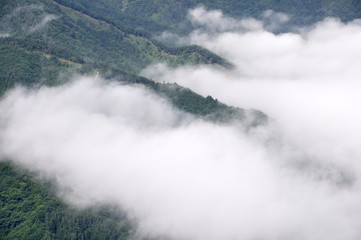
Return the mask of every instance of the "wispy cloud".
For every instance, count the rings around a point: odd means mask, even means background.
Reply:
[[[188,13],[188,18],[192,23],[196,27],[204,27],[207,31],[218,32],[234,30],[253,30],[262,29],[263,24],[261,21],[251,18],[237,20],[226,16],[224,16],[222,12],[218,10],[214,10],[208,11],[203,7],[198,7]]]
[[[29,26],[28,32],[31,33],[38,31],[44,28],[48,24],[52,21],[57,19],[58,18],[57,16],[52,14],[47,14],[49,15],[46,15],[42,18],[40,22],[32,26]]]
[[[6,38],[12,36],[8,33],[0,33],[0,38]]]
[[[30,34],[39,31],[43,29],[52,21],[56,20],[58,18],[55,14],[47,14],[42,5],[36,5],[27,5],[15,8],[12,12],[6,15],[1,19],[0,28],[2,31],[10,35],[19,34]]]

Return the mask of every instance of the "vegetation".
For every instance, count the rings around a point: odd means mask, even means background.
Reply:
[[[184,0],[180,1],[174,0],[150,0],[146,1],[138,0],[129,0],[125,1],[109,0],[55,0],[58,2],[100,19],[111,22],[115,25],[122,27],[127,27],[134,30],[146,32],[150,34],[158,33],[167,30],[182,33],[189,31],[192,26],[185,19],[188,10],[197,6],[203,5],[211,9],[219,9],[228,15],[235,17],[260,17],[265,10],[271,9],[278,12],[283,12],[291,15],[291,23],[300,24],[309,24],[327,17],[337,17],[344,21],[348,21],[361,17],[361,2],[356,0],[330,0],[326,1],[320,0],[316,1],[312,0],[255,0]]]
[[[53,55],[38,51],[29,51],[18,45],[14,45],[3,42],[0,45],[0,95],[4,93],[8,89],[12,87],[16,84],[32,85],[37,84],[35,85],[44,84],[53,85],[58,83],[59,79],[58,77],[60,73],[64,74],[68,73],[69,74],[75,72],[80,65],[71,61],[55,57]]]
[[[109,67],[121,69],[129,73],[136,73],[154,61],[164,61],[172,64],[191,63],[203,63],[224,64],[225,60],[207,51],[192,47],[177,49],[166,47],[156,42],[139,32],[131,30],[118,24],[114,24],[110,21],[104,21],[105,17],[101,17],[97,18],[75,10],[69,7],[65,7],[50,0],[41,0],[33,1],[20,0],[13,2],[2,2],[0,7],[8,9],[7,13],[3,13],[1,17],[0,32],[9,34],[11,38],[2,38],[0,44],[4,42],[21,47],[29,51],[36,50],[75,62],[82,63],[96,64],[100,63],[108,65]],[[47,24],[42,24],[44,19],[48,19]]]
[[[134,239],[134,227],[125,215],[115,214],[113,210],[105,207],[94,209],[77,210],[69,207],[56,196],[54,192],[54,186],[46,182],[39,180],[35,175],[28,172],[7,162],[0,162],[0,239],[25,239],[29,240],[66,239]]]

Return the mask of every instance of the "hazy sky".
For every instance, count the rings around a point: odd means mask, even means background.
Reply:
[[[236,20],[214,11],[197,8],[189,13],[189,18],[198,29],[180,41],[203,46],[233,62],[236,69],[226,70],[207,66],[171,68],[164,65],[152,65],[143,72],[157,81],[176,82],[204,95],[211,95],[221,101],[235,106],[261,109],[273,119],[270,124],[246,131],[238,124],[221,125],[196,119],[174,108],[164,99],[141,87],[123,85],[90,77],[75,77],[72,82],[60,87],[33,89],[18,87],[7,94],[0,102],[0,157],[10,159],[31,169],[55,178],[60,187],[67,190],[59,193],[72,203],[81,206],[98,203],[116,203],[139,221],[139,233],[146,235],[164,235],[177,239],[270,239],[355,240],[361,238],[361,186],[359,181],[361,170],[359,141],[361,116],[359,105],[360,99],[359,69],[361,58],[361,25],[356,21],[345,25],[331,18],[309,28],[300,29],[298,33],[274,34],[268,31],[288,22],[286,15],[270,12],[264,14],[264,23],[253,19]]]

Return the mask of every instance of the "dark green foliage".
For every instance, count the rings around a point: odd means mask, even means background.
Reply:
[[[55,196],[52,186],[45,182],[39,180],[32,174],[12,165],[11,163],[0,162],[0,239],[25,239],[29,240],[54,239],[130,239],[134,238],[134,227],[126,218],[120,214],[116,214],[108,208],[77,210],[68,206]]]
[[[206,63],[230,66],[224,59],[208,51],[196,46],[177,48],[169,47],[147,38],[142,32],[123,26],[116,26],[110,22],[100,20],[105,17],[100,14],[98,19],[48,0],[19,0],[15,1],[4,1],[0,3],[3,11],[1,13],[0,31],[9,33],[12,37],[0,37],[0,95],[7,89],[18,83],[27,85],[40,84],[57,84],[59,74],[68,75],[72,73],[91,73],[97,71],[97,65],[107,69],[115,69],[119,71],[134,74],[148,65],[156,61],[163,61],[173,65],[186,63],[191,64]],[[50,14],[57,17],[39,30],[32,32],[27,31],[31,26],[30,22],[37,23]],[[70,4],[75,8],[76,4]],[[22,28],[25,23],[26,27]]]
[[[123,24],[123,22],[110,19],[101,14],[87,15],[87,11],[81,12],[77,11],[79,3],[72,3],[66,7],[49,0],[38,0],[33,2],[24,0],[9,2],[1,2],[3,9],[7,9],[7,12],[3,12],[0,21],[0,34],[5,33],[10,34],[10,38],[0,38],[0,45],[8,45],[20,47],[30,51],[37,51],[77,63],[84,64],[105,64],[109,67],[120,69],[129,73],[137,73],[146,66],[156,61],[161,61],[173,64],[194,63],[208,63],[226,65],[226,61],[214,54],[200,48],[195,47],[178,49],[171,47],[167,47],[153,40],[150,36],[145,33]],[[54,19],[45,25],[34,30],[34,26],[42,22],[42,20],[50,16]]]
[[[156,92],[166,97],[178,108],[185,111],[196,115],[205,116],[213,116],[215,113],[221,117],[222,113],[227,113],[231,114],[232,112],[236,113],[237,110],[233,108],[230,108],[214,99],[210,95],[205,98],[195,93],[188,89],[182,87],[176,84],[157,84],[154,88]],[[244,110],[238,109],[242,112]],[[226,117],[230,120],[229,116]],[[243,115],[241,112],[241,116],[243,117]]]
[[[0,39],[0,43],[4,45],[15,46],[20,47],[29,51],[37,51],[42,53],[56,56],[60,58],[66,59],[70,61],[82,64],[85,61],[74,51],[72,51],[68,48],[53,44],[41,39],[23,38],[7,37],[9,38],[6,38]]]
[[[140,0],[125,0],[121,1],[115,0],[55,0],[58,2],[65,5],[74,7],[77,10],[110,22],[119,27],[135,29],[144,33],[151,34],[156,34],[165,30],[183,33],[189,31],[192,27],[190,23],[185,20],[189,9],[201,5],[203,5],[210,9],[220,9],[226,14],[237,18],[244,17],[260,17],[265,10],[271,9],[278,12],[283,12],[291,15],[291,23],[296,24],[309,24],[327,17],[337,17],[344,21],[349,21],[357,18],[361,18],[361,1],[357,0],[257,0],[184,0],[180,1],[176,0],[150,0],[146,1]]]
[[[9,44],[0,39],[0,95],[8,89],[12,87],[16,84],[21,84],[29,86],[31,85],[46,84],[53,85],[58,82],[58,76],[60,72],[65,75],[66,71],[70,73],[75,71],[78,66],[71,64],[59,61],[59,59],[51,56],[52,55],[44,55],[44,53],[36,51],[29,51],[17,45]]]
[[[259,111],[255,110],[247,110],[228,106],[209,96],[205,98],[195,93],[189,89],[180,86],[176,84],[159,84],[159,83],[151,86],[157,93],[165,97],[175,106],[179,109],[192,114],[211,121],[221,123],[226,123],[234,121],[239,121],[243,123],[246,128],[251,126],[255,127],[266,123],[268,119],[266,115]]]

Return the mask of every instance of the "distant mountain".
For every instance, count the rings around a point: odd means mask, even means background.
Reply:
[[[85,73],[100,71],[107,72],[112,71],[136,74],[150,63],[162,61],[171,64],[192,64],[203,63],[230,66],[227,61],[204,49],[195,46],[178,48],[160,43],[156,40],[156,36],[163,31],[185,33],[191,30],[192,26],[186,19],[187,11],[201,4],[211,9],[220,9],[228,15],[239,18],[247,16],[260,17],[265,10],[270,9],[290,14],[292,24],[303,24],[317,21],[327,16],[338,17],[345,21],[361,17],[361,1],[347,0],[314,1],[310,0],[298,1],[294,0],[284,1],[280,0],[254,1],[219,0],[149,1],[129,0],[125,1],[107,0],[18,0],[14,1],[6,0],[0,2],[0,69],[0,89],[5,89],[17,82],[29,84],[37,82],[48,83],[55,83],[60,72],[63,76],[74,72]]]
[[[348,21],[361,17],[361,2],[357,0],[301,0],[217,0],[151,0],[147,1],[137,0],[125,0],[121,1],[113,0],[54,0],[59,3],[65,5],[94,17],[108,21],[117,26],[126,27],[143,31],[153,34],[167,30],[182,33],[189,31],[192,27],[185,19],[189,9],[202,5],[210,9],[217,9],[221,10],[227,15],[238,18],[245,17],[251,17],[260,18],[266,9],[285,13],[289,15],[291,24],[310,24],[328,17],[337,17],[344,21]]]
[[[111,23],[61,5],[52,0],[36,0],[32,1],[22,0],[16,1],[1,1],[0,6],[1,10],[0,15],[0,52],[0,66],[6,70],[0,73],[0,79],[2,83],[6,82],[9,86],[13,80],[19,80],[25,83],[34,82],[40,79],[46,81],[50,78],[54,79],[61,70],[67,72],[88,72],[94,69],[117,69],[127,73],[136,73],[151,63],[157,61],[163,61],[171,64],[194,63],[226,64],[224,60],[204,49],[198,47],[170,48],[156,42],[139,32],[126,28],[119,28]],[[20,61],[15,60],[22,56]]]

